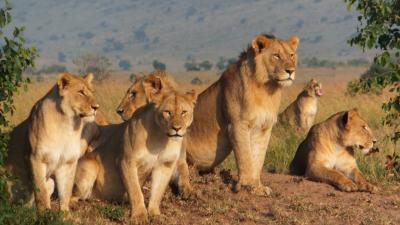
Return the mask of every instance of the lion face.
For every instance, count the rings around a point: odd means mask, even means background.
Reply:
[[[142,83],[145,78],[144,77],[140,77],[135,80],[135,82],[127,91],[121,102],[117,108],[117,112],[124,121],[125,121],[129,120],[135,111],[139,108],[147,104],[148,103],[144,89]]]
[[[265,67],[265,71],[267,75],[267,79],[276,83],[281,86],[288,86],[292,84],[295,78],[296,69],[297,63],[297,55],[296,51],[299,43],[299,38],[295,36],[290,37],[288,40],[283,40],[268,36],[264,35],[259,35],[254,38],[252,42],[252,46],[254,50],[256,55]]]
[[[306,91],[309,96],[314,97],[318,97],[322,96],[322,84],[317,82],[315,79],[311,79],[311,80],[307,85],[305,88]]]
[[[376,141],[376,139],[372,131],[364,120],[360,116],[357,109],[353,109],[344,113],[342,117],[343,130],[342,137],[343,144],[348,147],[355,147],[362,150],[364,154],[368,153],[373,146]]]
[[[194,91],[192,91],[185,94],[176,93],[172,92],[168,95],[160,96],[160,100],[155,99],[154,101],[156,105],[157,110],[157,114],[155,120],[157,124],[165,133],[168,137],[177,138],[182,138],[186,133],[188,128],[193,120],[193,111],[196,100],[196,95]]]
[[[81,77],[67,73],[62,73],[64,74],[60,74],[60,77],[57,83],[58,87],[59,94],[62,98],[61,103],[61,107],[64,112],[73,116],[78,116],[87,120],[93,121],[96,113],[96,111],[99,107],[95,99],[91,85],[91,81],[93,80],[93,74],[89,74],[83,77]]]
[[[161,71],[156,71],[152,73],[143,77],[138,77],[133,84],[127,91],[121,102],[117,108],[117,112],[121,117],[125,121],[129,120],[137,109],[146,105],[150,102],[153,95],[162,94],[162,93],[170,91],[171,85],[167,80],[165,72]]]

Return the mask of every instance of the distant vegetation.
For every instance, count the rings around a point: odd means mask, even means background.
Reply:
[[[205,60],[199,63],[193,60],[190,60],[184,64],[186,71],[208,71],[212,69],[213,65],[209,60]]]
[[[165,71],[166,69],[166,64],[161,62],[157,60],[153,60],[153,63],[152,64],[154,69],[157,70]]]
[[[320,59],[316,57],[311,57],[313,58],[307,58],[303,59],[300,65],[304,67],[327,67],[334,68],[340,66],[356,66],[354,67],[361,66],[366,66],[370,64],[371,63],[367,60],[362,58],[358,59],[353,59],[346,61],[348,62],[338,61],[333,61],[324,59]]]
[[[131,70],[131,64],[129,60],[123,59],[124,60],[120,60],[118,64],[121,69],[125,71],[129,70],[130,68]]]
[[[73,63],[77,68],[80,74],[82,74],[93,73],[95,80],[100,81],[102,81],[109,77],[110,75],[111,68],[112,64],[108,58],[102,55],[96,54],[84,54],[72,60]]]

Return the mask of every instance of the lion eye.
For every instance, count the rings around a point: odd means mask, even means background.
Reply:
[[[164,116],[169,117],[173,114],[171,112],[166,110],[166,111],[163,112]]]
[[[185,110],[183,110],[181,114],[182,115],[184,115],[188,112]]]
[[[277,59],[280,59],[280,55],[276,53],[277,54],[273,54],[273,57]]]
[[[81,89],[78,93],[83,96],[86,96],[85,92],[82,90]]]
[[[368,130],[368,127],[364,125],[363,128],[364,130]]]
[[[131,92],[130,95],[131,98],[135,98],[136,96],[136,92]]]
[[[290,55],[291,58],[294,58],[294,54],[292,52]]]

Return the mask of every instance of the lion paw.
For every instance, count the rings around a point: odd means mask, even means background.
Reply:
[[[148,214],[146,209],[141,209],[143,210],[135,211],[136,212],[132,213],[131,220],[131,224],[139,224],[137,225],[147,224],[149,221]]]
[[[341,183],[339,184],[338,187],[339,190],[347,192],[353,192],[358,190],[358,188],[356,184],[354,182],[350,181],[345,181],[347,182]]]
[[[358,185],[360,191],[366,191],[371,193],[375,193],[378,192],[379,189],[374,185],[373,185],[370,183],[366,182]]]
[[[262,184],[255,186],[251,185],[237,184],[235,190],[235,192],[238,192],[242,190],[245,190],[249,192],[258,196],[269,196],[272,194],[272,190],[270,187],[262,185]]]

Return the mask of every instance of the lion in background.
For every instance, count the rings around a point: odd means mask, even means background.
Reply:
[[[94,97],[91,82],[93,78],[92,74],[81,77],[67,73],[60,74],[56,85],[41,99],[34,105],[28,118],[17,127],[19,128],[12,132],[10,146],[6,163],[6,168],[13,174],[20,179],[26,190],[34,193],[34,199],[36,204],[39,209],[50,208],[50,197],[53,192],[55,183],[54,184],[53,176],[56,180],[58,193],[60,200],[60,210],[69,211],[69,202],[72,191],[73,179],[75,172],[77,162],[82,153],[81,149],[83,130],[86,124],[95,120],[95,115],[99,106]],[[17,140],[18,136],[22,138],[20,145],[18,145]]]
[[[318,99],[322,94],[322,87],[321,83],[318,83],[315,79],[311,79],[297,97],[295,101],[290,104],[280,115],[280,121],[286,123],[292,127],[298,130],[303,130],[306,134],[313,124],[318,108]]]
[[[290,165],[290,173],[296,175],[303,175],[313,180],[324,182],[332,185],[343,191],[363,191],[376,192],[377,188],[373,185],[367,182],[358,168],[354,155],[357,149],[362,149],[363,153],[368,153],[376,141],[372,131],[364,120],[360,116],[357,110],[353,110],[336,113],[326,120],[313,126],[310,130],[305,140],[299,146],[293,160]]]

